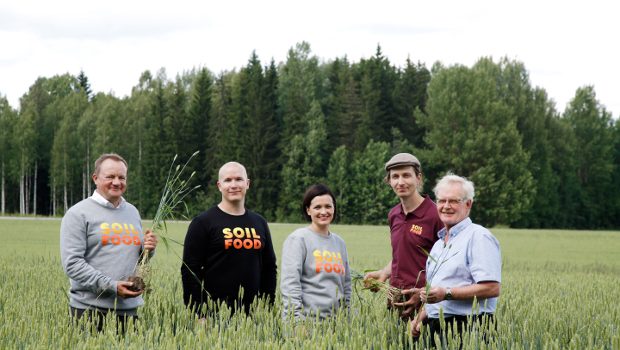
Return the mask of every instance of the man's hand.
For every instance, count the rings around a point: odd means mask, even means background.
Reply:
[[[422,322],[418,320],[418,317],[416,317],[412,320],[411,321],[411,333],[414,338],[418,338],[420,336],[421,332],[421,330]]]
[[[421,288],[412,288],[410,289],[405,289],[401,291],[402,294],[408,297],[407,301],[400,303],[393,303],[393,305],[397,307],[402,309],[401,318],[405,319],[410,317],[419,307],[421,305],[420,296]]]
[[[142,294],[143,290],[137,291],[133,291],[127,288],[132,286],[133,284],[132,282],[122,281],[118,281],[117,284],[117,296],[124,299],[129,298],[133,298],[138,296]]]
[[[444,300],[445,298],[446,293],[446,289],[442,287],[432,287],[429,291],[428,296],[426,293],[426,289],[423,288],[420,293],[420,299],[422,302],[432,304],[440,302]]]
[[[426,312],[424,308],[422,308],[418,314],[417,313],[416,317],[411,320],[411,334],[414,338],[418,338],[420,336],[421,332],[422,325],[427,316]]]
[[[149,251],[152,252],[154,251],[156,247],[158,242],[157,237],[150,229],[147,229],[145,233],[144,240],[144,249]]]
[[[372,279],[376,280],[380,282],[385,282],[389,277],[389,276],[383,269],[378,271],[368,272],[364,277],[364,286],[373,292],[377,292],[379,289],[375,286],[373,286],[371,281]]]

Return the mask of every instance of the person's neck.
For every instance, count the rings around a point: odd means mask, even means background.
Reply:
[[[446,231],[444,238],[444,244],[447,244],[450,239],[450,233],[452,228],[460,223],[461,222],[451,225],[445,225]]]
[[[223,201],[218,204],[219,208],[226,213],[232,215],[242,215],[246,212],[245,211],[244,201],[234,202],[234,203]]]
[[[443,238],[444,242],[444,247],[447,244],[450,238],[450,230],[452,226],[448,227],[449,226],[446,226],[446,230],[445,235]]]
[[[96,189],[95,191],[103,198],[112,204],[114,208],[118,208],[120,205],[122,201],[122,200],[123,199],[119,198],[115,201],[113,201],[107,198],[101,193]]]
[[[313,223],[309,226],[309,228],[310,230],[316,233],[326,237],[329,236],[329,226],[318,226]]]
[[[412,212],[418,208],[423,201],[425,199],[417,192],[416,191],[413,195],[405,198],[401,198],[401,205],[405,214],[411,213]]]

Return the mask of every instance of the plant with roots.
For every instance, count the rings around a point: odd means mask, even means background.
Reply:
[[[363,289],[372,291],[379,292],[385,295],[391,304],[396,303],[402,302],[404,297],[402,290],[396,287],[392,286],[389,282],[385,281],[380,281],[373,278],[365,279],[365,275],[355,270],[351,270],[351,276],[352,280],[357,287],[358,282],[363,284]],[[365,272],[372,271],[370,270],[364,271]]]
[[[159,204],[152,222],[151,230],[155,233],[167,249],[169,249],[169,241],[181,244],[168,237],[166,220],[170,220],[175,218],[175,210],[181,204],[185,205],[184,199],[193,191],[200,187],[200,185],[190,186],[190,181],[195,174],[195,171],[191,173],[187,179],[182,178],[189,162],[200,152],[196,150],[184,164],[176,164],[177,159],[177,155],[175,155],[168,171],[167,178],[162,193]],[[145,290],[148,284],[148,280],[150,269],[149,260],[152,253],[147,249],[143,249],[136,265],[134,275],[129,277],[128,281],[133,282],[131,289],[136,291]]]
[[[386,296],[391,304],[404,302],[406,297],[399,288],[392,286],[388,281],[380,281],[373,278],[365,279],[365,275],[352,269],[351,274],[352,281],[357,285],[359,283],[363,283],[363,289],[380,292]],[[434,267],[427,275],[425,287],[424,286],[427,296],[430,291],[433,278],[439,271],[445,262],[457,254],[459,252],[455,252],[449,256],[452,245],[450,244],[447,249],[444,249],[441,254],[437,257],[432,256],[427,250],[419,246],[418,247],[427,257],[429,259],[435,263]],[[417,285],[421,275],[426,270],[421,270],[418,274],[414,286]]]

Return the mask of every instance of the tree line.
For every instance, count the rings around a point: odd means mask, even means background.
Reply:
[[[476,185],[476,202],[472,214],[475,221],[491,226],[496,224],[535,228],[620,228],[620,125],[598,100],[592,86],[580,87],[563,112],[559,112],[543,88],[532,86],[524,64],[508,59],[481,58],[472,66],[435,64],[429,69],[424,64],[407,59],[403,67],[392,64],[378,46],[374,56],[353,62],[344,57],[324,61],[312,54],[309,43],[301,42],[290,49],[284,62],[263,64],[253,51],[246,65],[237,70],[214,73],[202,66],[168,79],[164,68],[154,74],[144,71],[128,97],[119,98],[110,93],[93,94],[85,72],[38,78],[21,99],[17,110],[0,94],[0,212],[57,216],[94,191],[91,179],[94,161],[101,153],[117,152],[129,162],[129,188],[125,197],[137,206],[146,218],[154,214],[169,165],[175,155],[186,159],[198,149],[201,153],[189,166],[196,171],[195,183],[203,185],[188,201],[187,212],[191,217],[220,200],[215,184],[219,167],[232,159],[246,165],[252,185],[246,205],[272,221],[300,222],[301,218],[299,207],[304,188],[319,181],[328,184],[336,194],[339,223],[385,224],[387,210],[398,201],[384,182],[383,164],[396,152],[412,152],[422,161],[426,193],[430,193],[436,179],[448,170],[471,179]]]

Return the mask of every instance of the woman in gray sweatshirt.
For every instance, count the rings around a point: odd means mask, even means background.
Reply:
[[[283,245],[282,258],[281,289],[283,304],[283,318],[292,317],[297,320],[309,317],[313,318],[317,316],[321,319],[331,316],[342,307],[349,308],[351,293],[351,280],[346,247],[344,241],[337,235],[329,230],[330,225],[335,215],[336,203],[334,195],[325,185],[317,184],[309,187],[304,195],[302,210],[304,216],[312,223],[308,226],[296,230],[288,236]]]

